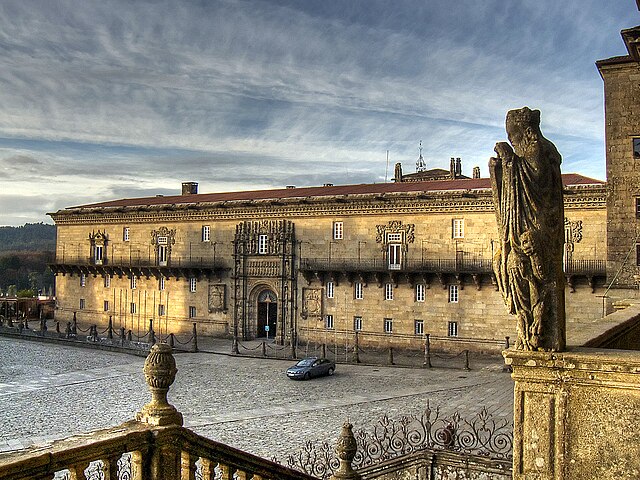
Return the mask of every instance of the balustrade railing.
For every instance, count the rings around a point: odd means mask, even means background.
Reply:
[[[136,415],[136,419],[113,428],[93,432],[54,442],[46,447],[33,447],[23,451],[0,455],[0,476],[3,480],[52,479],[86,480],[101,479],[141,480],[224,479],[290,479],[313,480],[314,477],[198,435],[182,426],[182,416],[167,400],[167,394],[177,371],[170,347],[165,344],[156,344],[147,358],[143,371],[152,394],[152,400]]]

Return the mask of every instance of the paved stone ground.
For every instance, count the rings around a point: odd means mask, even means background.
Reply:
[[[445,415],[457,410],[464,416],[470,417],[485,407],[496,417],[512,419],[513,383],[508,374],[502,372],[501,358],[472,361],[472,371],[448,368],[420,369],[358,365],[338,365],[335,376],[303,381],[290,381],[283,372],[292,361],[228,356],[220,352],[229,352],[230,342],[202,338],[200,346],[208,352],[177,354],[178,375],[169,395],[170,401],[184,414],[186,426],[205,436],[268,458],[276,457],[281,462],[304,446],[306,441],[326,441],[333,444],[345,419],[349,419],[356,429],[370,429],[385,413],[391,418],[420,413],[429,401],[431,406],[440,405]],[[117,353],[60,346],[0,337],[0,417],[3,427],[0,431],[0,452],[18,449],[74,434],[115,425],[130,419],[150,397],[142,374],[143,358]]]

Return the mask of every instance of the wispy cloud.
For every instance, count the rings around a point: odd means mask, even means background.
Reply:
[[[66,206],[122,196],[168,193],[183,180],[200,181],[202,190],[223,190],[352,181],[356,183],[385,180],[385,151],[410,169],[417,156],[417,141],[422,140],[428,165],[446,167],[450,156],[463,157],[466,169],[479,164],[484,171],[495,141],[504,138],[503,118],[508,109],[528,105],[542,109],[543,130],[558,146],[565,159],[564,170],[604,177],[601,81],[593,65],[594,60],[623,53],[618,31],[633,24],[633,2],[588,0],[521,2],[447,0],[394,2],[380,1],[246,1],[238,0],[165,2],[112,0],[7,1],[0,3],[0,106],[0,177],[7,180],[5,191],[17,197],[24,194],[53,196]],[[21,206],[0,198],[0,213]],[[14,222],[0,215],[0,224]],[[43,219],[44,208],[34,219]]]

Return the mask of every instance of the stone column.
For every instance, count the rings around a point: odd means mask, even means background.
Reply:
[[[509,349],[503,352],[506,363],[513,368],[512,377],[515,381],[514,402],[513,478],[519,480],[577,480],[613,478],[640,478],[640,352],[630,351],[574,348],[562,353],[521,351]]]

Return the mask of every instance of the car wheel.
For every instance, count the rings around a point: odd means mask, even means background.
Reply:
[[[308,372],[307,371],[304,375],[304,380],[306,380],[310,379],[310,373]]]
[[[329,368],[328,373],[329,376],[332,376],[334,374],[334,370],[333,368]]]

